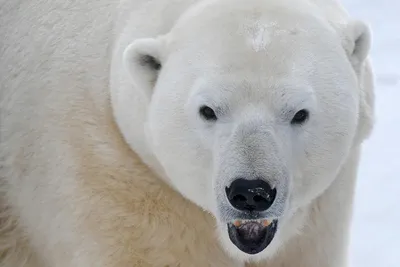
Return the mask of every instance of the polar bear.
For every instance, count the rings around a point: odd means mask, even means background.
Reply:
[[[352,19],[335,0],[146,0],[26,1],[1,1],[0,23],[1,45],[0,189],[0,267],[60,267],[85,266],[108,267],[144,266],[180,266],[347,267],[347,249],[353,197],[361,146],[373,129],[374,106],[373,75],[368,56],[371,43],[370,30],[364,22]]]

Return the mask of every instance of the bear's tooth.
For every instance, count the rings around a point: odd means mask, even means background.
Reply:
[[[238,227],[243,223],[239,220],[236,220],[236,222],[235,220],[233,224],[237,227]]]
[[[262,224],[266,227],[270,225],[271,223],[271,222],[267,220],[263,220]]]

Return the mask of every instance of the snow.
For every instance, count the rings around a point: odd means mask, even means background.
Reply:
[[[376,78],[376,127],[370,139],[365,143],[358,178],[350,248],[351,267],[400,267],[400,152],[400,113],[396,111],[400,100],[400,1],[396,0],[341,0],[344,5],[353,17],[367,22],[371,27],[373,35],[373,45],[371,55]]]

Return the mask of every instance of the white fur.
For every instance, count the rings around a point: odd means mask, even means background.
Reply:
[[[253,266],[347,267],[347,248],[353,196],[361,144],[372,130],[374,109],[373,80],[368,58],[371,39],[368,27],[363,22],[351,20],[335,0],[150,0],[93,0],[73,2],[63,0],[1,1],[0,24],[1,48],[0,75],[1,79],[0,126],[0,263],[0,267],[93,266],[99,267],[146,266]],[[277,199],[264,217],[279,218],[279,229],[274,241],[261,253],[251,257],[238,250],[228,238],[225,224],[238,216],[224,197],[224,188],[239,176],[250,179],[261,177],[277,188]],[[217,122],[206,122],[198,114],[199,107],[205,104],[215,108],[218,118]],[[310,110],[310,118],[303,126],[292,126],[289,121],[297,111],[304,108]],[[161,70],[153,70],[149,58],[161,63]]]

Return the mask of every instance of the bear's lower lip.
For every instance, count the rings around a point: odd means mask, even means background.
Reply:
[[[240,221],[238,220],[232,223],[228,223],[228,231],[229,237],[233,244],[237,247],[242,251],[248,254],[255,254],[259,253],[265,249],[269,245],[273,239],[277,230],[278,221],[274,220],[270,222],[266,220],[246,220]]]

